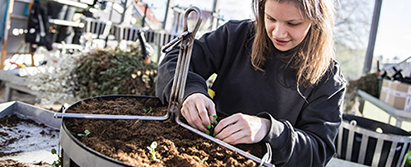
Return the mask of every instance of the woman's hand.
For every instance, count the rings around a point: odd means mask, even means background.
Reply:
[[[183,104],[182,108],[181,113],[186,120],[187,120],[188,124],[195,128],[204,132],[208,132],[209,131],[205,128],[210,124],[210,116],[212,116],[216,115],[215,106],[214,102],[209,98],[203,94],[199,93],[195,93],[187,97]]]
[[[271,124],[270,120],[262,118],[255,116],[246,115],[246,114],[237,113],[220,121],[216,126],[214,130],[216,134],[215,137],[227,143],[234,144],[247,144],[260,142],[266,135],[269,131]]]

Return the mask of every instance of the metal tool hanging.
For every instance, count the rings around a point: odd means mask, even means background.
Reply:
[[[183,100],[184,92],[187,78],[188,70],[191,58],[192,51],[195,38],[195,36],[201,24],[202,20],[202,15],[200,10],[196,7],[192,7],[187,9],[184,16],[183,23],[183,31],[182,35],[173,40],[164,46],[162,50],[164,53],[169,51],[179,44],[180,44],[180,49],[177,61],[171,93],[169,100],[169,104],[168,108],[170,113],[175,116],[179,116],[181,107]],[[188,15],[193,11],[197,13],[196,23],[192,32],[188,31]]]
[[[269,144],[267,144],[268,150],[267,154],[265,154],[263,160],[259,158],[220,140],[211,136],[192,127],[184,123],[180,119],[181,105],[183,102],[184,91],[185,89],[187,77],[191,56],[194,43],[195,35],[199,28],[202,20],[202,15],[200,10],[196,7],[192,7],[187,10],[185,14],[183,23],[184,27],[182,35],[173,40],[162,48],[163,53],[169,51],[179,44],[180,44],[180,50],[177,61],[173,84],[172,86],[168,109],[171,114],[175,116],[176,123],[185,128],[197,134],[218,144],[242,155],[259,163],[259,166],[274,166],[270,163],[272,154]],[[192,32],[188,31],[187,19],[190,12],[195,11],[197,14],[197,21],[193,31]]]
[[[168,52],[180,44],[180,49],[176,66],[169,102],[167,115],[162,117],[156,116],[141,116],[119,115],[90,114],[64,113],[56,113],[55,118],[75,118],[98,119],[127,119],[150,120],[165,120],[170,117],[175,120],[177,124],[205,138],[242,155],[256,162],[261,166],[275,166],[270,163],[272,155],[270,145],[266,143],[268,152],[264,155],[263,160],[257,157],[233,146],[198,130],[184,123],[180,119],[181,105],[183,101],[184,93],[190,61],[196,33],[197,33],[202,21],[202,14],[200,9],[196,7],[192,7],[186,10],[183,21],[183,31],[181,35],[164,46],[162,50],[164,52]],[[192,31],[188,31],[188,17],[191,12],[195,12],[197,15],[196,23]]]

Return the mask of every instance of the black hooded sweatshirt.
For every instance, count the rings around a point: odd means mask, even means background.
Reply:
[[[286,68],[286,64],[274,55],[269,55],[264,67],[265,73],[255,70],[251,63],[250,56],[254,38],[254,25],[252,21],[245,20],[241,21],[230,21],[216,30],[205,34],[194,44],[184,98],[194,93],[202,93],[207,95],[207,88],[206,81],[214,72],[218,75],[211,88],[215,91],[214,101],[217,112],[221,112],[229,115],[240,112],[246,114],[260,116],[271,120],[271,129],[261,143],[269,142],[273,151],[272,163],[278,166],[325,166],[335,152],[334,140],[337,134],[341,121],[341,113],[346,82],[343,76],[338,63],[333,60],[333,65],[317,84],[307,89],[300,88],[303,97],[298,92],[296,86],[296,76],[292,69]],[[159,66],[158,80],[156,87],[156,94],[165,104],[169,98],[179,50],[175,49],[167,54]]]

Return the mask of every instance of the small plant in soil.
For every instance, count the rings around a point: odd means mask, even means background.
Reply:
[[[211,124],[207,126],[207,129],[211,130],[209,131],[211,132],[206,132],[206,134],[214,136],[217,134],[214,133],[214,129],[215,127],[218,123],[217,119],[218,117],[219,116],[216,115],[212,116],[212,117],[210,121]]]
[[[206,157],[202,159],[201,162],[202,163],[206,162],[208,159],[207,157]]]
[[[81,133],[77,134],[78,136],[83,137],[87,137],[91,132],[90,131],[86,129],[84,132],[84,134]]]
[[[152,160],[156,161],[160,161],[161,160],[157,158],[156,155],[156,151],[155,150],[157,146],[157,142],[155,140],[154,143],[153,141],[149,147],[147,147],[150,151]]]
[[[72,135],[74,136],[86,146],[113,159],[117,160],[132,166],[206,166],[220,166],[253,167],[258,166],[254,161],[204,138],[179,125],[170,119],[164,121],[126,120],[98,120],[76,119],[65,119],[64,123]],[[163,116],[168,113],[167,106],[162,104],[158,99],[145,98],[143,99],[128,97],[120,97],[113,99],[97,98],[83,103],[73,108],[66,109],[68,113],[118,114],[114,111],[123,111],[123,115],[147,115],[142,109],[150,110],[150,106],[153,108],[149,115]],[[252,145],[246,145],[239,148],[258,157],[262,157],[262,150],[260,144],[254,144]],[[86,129],[96,135],[91,134],[87,137],[80,137],[76,134],[83,133]],[[210,116],[210,122],[215,126],[217,122],[213,120],[218,117]],[[221,120],[220,115],[217,120]]]
[[[149,109],[143,109],[143,111],[147,114],[151,114],[149,113],[153,111],[152,107],[149,107]]]

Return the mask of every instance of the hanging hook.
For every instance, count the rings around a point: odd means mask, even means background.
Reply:
[[[188,41],[193,40],[194,40],[196,34],[201,24],[202,20],[202,14],[200,9],[196,7],[190,7],[190,8],[186,10],[184,15],[183,22],[183,31],[181,35],[172,40],[163,47],[162,50],[163,53],[166,53],[170,51],[178,45],[184,40],[189,39]],[[188,17],[191,12],[196,12],[197,16],[196,23],[193,29],[194,30],[190,32],[188,29]]]
[[[202,21],[202,17],[201,10],[199,8],[195,7],[190,7],[192,8],[187,9],[184,16],[183,26],[183,30],[184,32],[188,31],[189,33],[188,26],[188,22],[187,24],[189,14],[193,11],[197,13],[197,17],[195,26],[194,27],[193,31],[191,31],[191,36],[194,38],[200,26]]]

